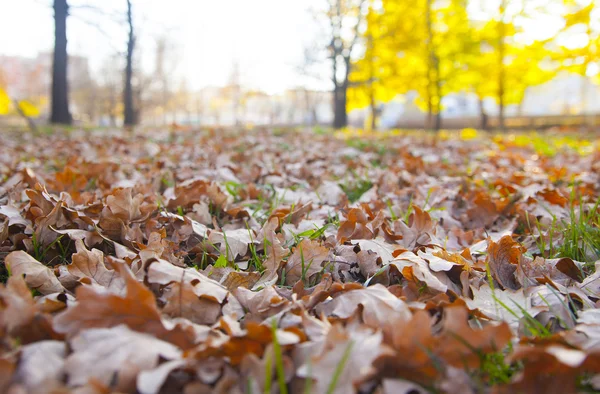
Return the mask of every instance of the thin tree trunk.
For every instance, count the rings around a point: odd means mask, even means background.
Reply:
[[[498,94],[499,116],[499,127],[503,132],[505,129],[505,74],[506,72],[504,63],[505,55],[505,39],[506,33],[504,20],[506,8],[506,0],[502,0],[500,7],[500,19],[498,27],[498,67],[499,71],[498,78]]]
[[[525,88],[525,89],[522,96],[520,101],[519,102],[517,112],[518,116],[522,117],[524,114],[524,106],[525,100],[527,93],[527,88]]]
[[[124,126],[131,126],[135,125],[135,114],[132,83],[133,69],[132,60],[133,62],[133,54],[135,42],[132,14],[132,7],[131,0],[127,0],[127,18],[129,29],[126,58],[125,78],[124,95]]]
[[[373,89],[371,89],[370,100],[371,123],[370,127],[371,129],[372,130],[376,130],[377,126],[378,114],[378,112],[374,95]]]
[[[373,53],[369,57],[369,103],[371,119],[370,126],[370,130],[375,130],[377,127],[377,111],[375,93],[375,89],[374,84],[375,82],[373,58]],[[369,44],[373,52],[373,48],[374,42],[373,37],[369,35]]]
[[[68,65],[66,24],[68,13],[68,7],[67,0],[54,0],[55,40],[55,44],[53,56],[53,64],[51,100],[51,122],[55,123],[68,125],[72,124],[72,117],[69,110],[67,69]]]
[[[378,117],[376,97],[375,96],[375,66],[374,62],[375,50],[375,41],[372,34],[369,34],[368,38],[368,42],[369,48],[371,52],[368,58],[369,60],[369,91],[370,107],[371,119],[370,130],[376,130]]]
[[[440,64],[439,59],[434,53],[435,79],[436,96],[435,115],[435,130],[438,131],[441,129],[442,118],[441,107],[442,91],[440,73]]]
[[[31,131],[35,133],[38,131],[35,123],[32,118],[26,115],[24,111],[22,110],[18,100],[13,100],[15,108],[16,108],[19,115],[23,117],[26,121]]]
[[[431,129],[433,122],[433,72],[434,64],[433,41],[432,18],[431,16],[432,0],[427,0],[426,16],[427,32],[427,54],[428,58],[427,67],[427,111],[428,111],[426,123],[426,129]]]
[[[480,127],[483,131],[488,129],[488,116],[486,112],[485,113],[484,100],[481,98],[478,99],[479,106],[480,118],[481,122]]]

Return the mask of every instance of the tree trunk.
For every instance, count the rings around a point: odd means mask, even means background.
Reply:
[[[500,130],[505,131],[505,68],[504,62],[505,56],[505,38],[506,34],[504,21],[506,8],[506,0],[502,0],[500,7],[500,20],[498,26],[498,67],[499,71],[498,78],[498,86],[499,124]]]
[[[433,67],[434,69],[433,35],[431,11],[432,5],[431,0],[427,0],[426,16],[427,32],[427,106],[427,111],[426,129],[432,129],[434,108],[433,107]]]
[[[372,131],[377,129],[378,111],[375,100],[374,95],[372,90],[371,89],[370,102],[371,122],[371,123],[370,127]]]
[[[488,129],[488,116],[486,112],[485,111],[484,104],[484,100],[481,98],[478,99],[479,105],[480,117],[481,122],[480,127],[483,131]]]
[[[334,93],[334,120],[333,125],[334,129],[340,129],[345,127],[348,125],[347,112],[347,86],[345,83],[340,85],[336,86]]]
[[[135,112],[133,98],[132,78],[133,72],[133,65],[132,65],[135,42],[132,14],[132,7],[131,0],[127,0],[127,18],[129,29],[127,48],[126,59],[125,77],[124,96],[123,98],[124,102],[124,126],[131,126],[135,125]]]
[[[22,110],[18,100],[14,100],[14,105],[17,110],[17,111],[26,121],[31,131],[35,133],[37,132],[37,127],[34,121],[30,117],[25,114],[23,110]]]
[[[441,129],[442,123],[441,102],[442,96],[442,90],[440,74],[440,66],[439,57],[434,54],[435,78],[436,97],[435,120],[435,130],[438,131]]]
[[[68,14],[68,7],[67,0],[54,0],[55,40],[55,45],[53,54],[51,104],[51,123],[72,125],[72,117],[69,110],[67,70],[68,65],[67,48],[66,21]]]

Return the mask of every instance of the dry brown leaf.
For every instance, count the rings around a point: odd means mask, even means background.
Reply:
[[[141,215],[140,206],[143,200],[143,195],[138,194],[133,198],[131,188],[125,188],[121,189],[118,189],[106,198],[106,207],[112,215],[126,223],[138,219]]]
[[[50,392],[54,388],[60,387],[65,371],[64,365],[67,352],[67,346],[63,341],[48,340],[36,342],[25,346],[21,349],[21,354],[15,377],[18,382],[23,384],[29,392]]]
[[[253,242],[254,235],[251,230],[243,228],[242,229],[230,230],[223,230],[223,232],[215,231],[211,231],[208,240],[214,244],[220,244],[220,250],[221,254],[226,256],[229,261],[232,261],[239,256],[241,257],[245,256],[248,250],[248,245]]]
[[[0,392],[6,392],[13,379],[13,376],[16,369],[16,364],[12,361],[8,359],[4,358],[0,358]]]
[[[88,286],[80,286],[76,292],[77,304],[69,307],[54,318],[53,326],[56,331],[73,335],[85,329],[96,328],[114,327],[123,324],[136,331],[153,334],[178,345],[183,348],[188,347],[191,340],[188,334],[177,328],[173,330],[167,330],[162,321],[152,292],[134,278],[128,268],[118,265],[114,267],[124,279],[126,284],[126,294],[121,296],[105,291],[101,288]]]
[[[21,251],[15,251],[6,256],[5,263],[12,274],[16,276],[24,276],[25,281],[30,288],[38,291],[44,295],[66,291],[52,270],[51,270],[25,252]]]
[[[233,291],[235,297],[249,314],[262,320],[283,310],[290,302],[279,295],[273,286],[269,286],[259,291],[254,292],[244,288],[238,288]]]
[[[154,368],[158,365],[160,359],[172,360],[180,358],[182,352],[175,346],[150,335],[133,331],[123,325],[110,328],[100,328],[84,330],[70,341],[72,352],[65,361],[65,370],[69,386],[76,386],[83,385],[93,378],[117,391],[124,392],[130,392],[135,391],[137,376],[141,371]]]
[[[185,282],[192,285],[194,293],[199,297],[208,299],[216,302],[222,304],[229,294],[227,290],[224,286],[202,274],[196,270],[191,268],[184,269],[176,266],[164,260],[154,260],[146,267],[147,271],[147,279],[149,283],[153,283],[161,285],[167,285],[173,283]]]
[[[390,262],[390,265],[395,266],[398,270],[408,281],[417,282],[422,282],[427,285],[428,288],[444,293],[448,290],[448,286],[440,279],[447,275],[443,272],[432,272],[430,268],[430,264],[422,258],[409,251],[406,251],[398,255],[396,259]]]
[[[513,240],[511,236],[503,236],[498,243],[489,240],[487,263],[488,262],[492,277],[504,288],[516,290],[522,287],[517,283],[515,275],[521,256],[524,251],[523,247]]]
[[[442,323],[442,332],[433,351],[447,362],[456,367],[470,367],[477,368],[481,367],[481,354],[494,353],[503,349],[508,344],[512,337],[512,333],[507,323],[503,322],[498,325],[488,325],[480,329],[474,329],[468,324],[469,315],[468,311],[464,306],[457,305],[444,308],[444,317]]]
[[[205,298],[200,298],[194,291],[195,287],[188,282],[183,281],[171,283],[162,293],[167,303],[161,311],[171,317],[182,317],[187,319],[194,323],[199,324],[211,325],[216,323],[221,314],[221,305],[215,301]]]
[[[301,279],[310,280],[311,276],[321,271],[323,262],[326,261],[329,255],[329,249],[326,248],[320,245],[319,242],[308,239],[303,239],[299,245],[295,247],[284,268],[285,272],[286,283],[292,285]]]
[[[289,254],[289,250],[283,247],[283,242],[274,231],[279,227],[279,221],[277,217],[271,217],[265,224],[257,236],[257,241],[261,243],[263,251],[266,253],[267,257],[262,263],[265,269],[262,278],[255,284],[254,288],[267,287],[275,284],[278,278],[277,274],[283,259],[283,258]]]
[[[124,280],[119,276],[115,270],[108,269],[104,262],[104,254],[97,249],[88,250],[80,239],[76,243],[77,253],[72,254],[72,264],[67,267],[70,274],[80,278],[89,278],[94,283],[118,292],[122,290],[125,286]]]
[[[372,368],[372,362],[385,351],[381,347],[382,339],[381,333],[361,326],[343,329],[341,325],[335,325],[329,330],[323,344],[313,345],[313,350],[306,361],[298,368],[297,373],[301,377],[314,380],[313,390],[318,393],[331,392],[340,394],[345,393],[355,392],[354,384],[360,382],[361,378],[369,374]],[[330,386],[333,378],[341,366],[336,386]]]
[[[374,328],[381,327],[389,318],[394,318],[407,321],[411,318],[411,313],[407,304],[389,292],[387,288],[379,284],[376,284],[367,288],[343,292],[331,300],[320,305],[315,309],[320,313],[324,313],[328,316],[346,319],[352,316],[362,304],[362,318],[367,325]]]
[[[256,272],[245,272],[231,271],[222,279],[221,284],[225,287],[230,291],[232,291],[239,287],[248,288],[252,288],[258,281],[261,277],[260,273]]]

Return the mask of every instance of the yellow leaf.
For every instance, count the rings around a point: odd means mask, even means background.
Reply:
[[[477,132],[475,129],[471,128],[466,128],[460,131],[460,138],[463,140],[471,140],[477,138]]]
[[[594,7],[594,2],[591,2],[588,6],[581,9],[573,13],[566,15],[565,18],[566,23],[565,28],[568,28],[575,25],[580,24],[586,24],[586,25],[590,23],[590,16],[592,11]]]
[[[9,110],[10,110],[11,102],[10,98],[6,92],[1,87],[0,89],[0,115],[4,115],[8,114]]]
[[[22,111],[25,116],[33,118],[37,117],[41,114],[39,110],[34,104],[29,101],[25,100],[22,100],[18,102],[19,108]]]

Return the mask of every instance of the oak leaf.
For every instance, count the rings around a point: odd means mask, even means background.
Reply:
[[[64,288],[52,270],[35,259],[24,251],[15,251],[6,256],[5,263],[12,274],[16,276],[24,276],[25,281],[30,288],[36,290],[45,295],[64,291]]]
[[[65,370],[67,374],[67,381],[70,386],[78,386],[83,385],[93,378],[110,387],[115,391],[128,392],[135,391],[137,375],[144,370],[155,368],[161,359],[172,360],[180,358],[181,352],[176,346],[150,335],[134,331],[123,325],[110,328],[99,328],[84,330],[70,341],[72,352],[65,361]]]

